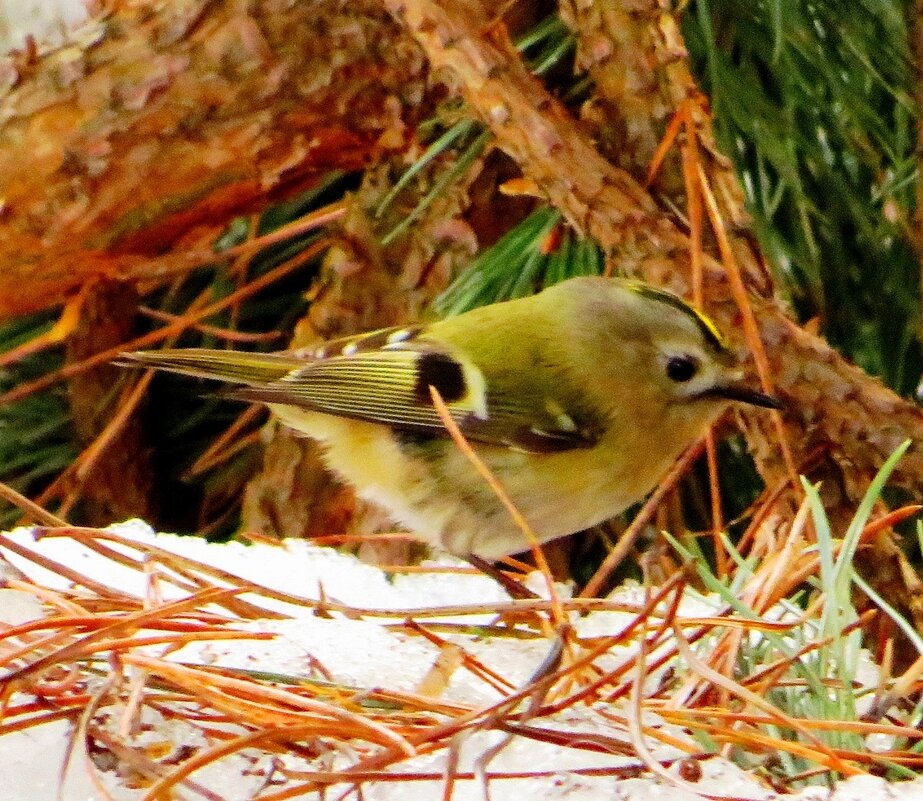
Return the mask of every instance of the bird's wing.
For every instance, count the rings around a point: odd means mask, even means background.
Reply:
[[[124,366],[147,367],[202,378],[227,381],[232,383],[259,386],[282,378],[305,363],[305,358],[294,352],[274,353],[264,353],[196,348],[182,349],[167,349],[122,353],[114,363]]]
[[[430,386],[437,390],[463,434],[470,439],[536,453],[592,447],[601,433],[592,423],[592,415],[580,415],[552,393],[537,392],[533,374],[528,388],[519,388],[513,374],[486,375],[478,366],[447,344],[418,336],[420,328],[387,329],[325,345],[322,349],[299,354],[317,359],[288,372],[284,377],[257,385],[253,383],[231,394],[241,399],[292,406],[387,425],[399,430],[445,436],[445,427],[431,399]]]
[[[270,354],[200,349],[173,349],[122,354],[123,362],[239,384],[229,395],[244,400],[280,404],[383,424],[404,431],[445,437],[445,427],[431,400],[430,386],[436,388],[462,432],[471,440],[539,453],[591,447],[601,435],[598,417],[579,406],[580,393],[568,385],[567,376],[547,365],[512,371],[509,364],[536,364],[534,353],[512,353],[517,338],[506,338],[477,365],[448,341],[431,338],[423,326],[384,329],[325,343],[318,347]],[[442,324],[442,330],[451,329],[453,324]],[[519,348],[533,347],[520,341]]]

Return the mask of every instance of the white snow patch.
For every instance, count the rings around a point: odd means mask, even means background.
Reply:
[[[28,36],[32,36],[38,45],[59,45],[66,42],[69,32],[88,19],[86,4],[84,0],[0,0],[0,53],[7,53],[13,49],[22,49]]]
[[[365,614],[354,620],[339,612],[319,616],[314,609],[252,593],[240,597],[285,614],[289,618],[243,621],[234,627],[276,634],[272,640],[196,642],[168,655],[181,662],[260,670],[320,682],[328,676],[343,689],[360,693],[376,688],[414,692],[440,655],[437,646],[398,625],[414,610],[509,602],[507,595],[491,578],[467,574],[409,574],[392,577],[345,554],[297,540],[280,546],[209,543],[199,538],[154,533],[145,523],[130,521],[110,530],[133,542],[188,557],[260,585],[307,599],[323,598],[363,610],[390,610],[395,614]],[[686,801],[707,794],[764,801],[876,801],[880,799],[923,799],[923,781],[890,785],[870,776],[841,781],[832,792],[817,787],[783,797],[732,763],[716,757],[699,763],[703,772],[694,792],[661,779],[598,775],[601,769],[629,768],[640,763],[631,753],[622,707],[603,703],[573,707],[539,720],[540,726],[609,745],[598,751],[513,737],[485,767],[490,775],[543,771],[546,775],[491,778],[489,785],[491,801],[527,799]],[[67,724],[55,722],[0,738],[0,796],[11,801],[54,801],[70,732]],[[505,678],[515,688],[524,684],[548,655],[552,642],[525,632],[521,639],[442,627],[438,635],[460,647]],[[18,544],[109,586],[142,598],[150,589],[143,570],[123,566],[66,537],[35,537],[33,528],[21,528],[7,535]],[[191,779],[227,801],[253,797],[277,756],[252,749],[193,773]],[[365,783],[362,796],[372,801],[441,800],[449,755],[445,750],[402,761],[392,771],[433,773],[432,781]],[[145,707],[144,729],[131,744],[163,742],[172,748],[201,745],[199,732],[183,720],[168,719]],[[454,671],[440,699],[479,708],[495,703],[504,695],[462,666]],[[477,730],[456,739],[459,755],[456,771],[478,772],[483,753],[508,737],[497,730]],[[634,613],[605,611],[571,619],[581,637],[606,637],[622,630],[635,618]],[[34,619],[46,613],[29,593],[0,589],[0,620],[9,625]],[[71,760],[61,798],[65,801],[96,799],[79,747]],[[301,771],[343,769],[353,762],[350,753],[337,751],[309,761],[293,752],[280,756],[285,765]],[[120,770],[96,762],[107,789],[117,801],[134,801],[143,795]],[[68,588],[69,581],[13,553],[3,552],[7,559],[36,582],[59,590]],[[485,792],[479,778],[458,778],[454,784],[453,801],[482,800]],[[680,606],[683,615],[712,615],[720,605],[708,598],[691,598]],[[644,723],[694,747],[689,734],[647,712]],[[626,586],[611,597],[638,607],[646,601],[642,587]],[[489,612],[476,615],[445,614],[442,623],[488,624],[494,616]],[[646,745],[657,759],[677,758],[684,752],[653,739]],[[612,664],[632,658],[630,643],[605,656]],[[166,598],[181,598],[184,592],[162,579],[156,585]],[[135,560],[140,554],[132,546],[110,542],[105,545]],[[147,566],[163,576],[169,572],[159,563]],[[106,721],[115,736],[118,720]],[[438,564],[459,565],[448,557]],[[435,619],[421,616],[424,626]]]

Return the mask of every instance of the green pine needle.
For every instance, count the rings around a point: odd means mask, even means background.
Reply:
[[[541,207],[478,256],[467,269],[448,289],[434,300],[433,309],[439,316],[454,316],[476,307],[532,294],[542,288],[574,276],[601,274],[604,264],[600,249],[593,240],[581,239],[568,228],[561,231],[559,245],[550,253],[545,253],[549,237],[555,228],[563,225],[560,213],[550,207]]]
[[[683,18],[684,33],[696,72],[711,101],[719,144],[736,163],[763,250],[774,267],[780,289],[786,290],[803,319],[820,315],[824,333],[845,354],[904,394],[911,392],[923,368],[923,355],[917,338],[919,267],[909,236],[915,204],[917,113],[904,4],[898,0],[858,0],[847,5],[830,0],[805,3],[799,0],[695,0]]]

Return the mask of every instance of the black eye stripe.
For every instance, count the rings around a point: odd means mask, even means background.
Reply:
[[[698,359],[692,356],[686,355],[670,357],[667,363],[666,369],[667,375],[673,381],[680,383],[686,382],[692,379],[698,371],[700,366]]]

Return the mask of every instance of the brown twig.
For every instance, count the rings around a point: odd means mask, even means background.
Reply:
[[[589,581],[579,594],[581,598],[595,597],[599,594],[613,572],[627,556],[644,527],[650,520],[667,493],[671,491],[697,458],[701,455],[704,443],[698,443],[685,452],[661,481],[622,535],[613,549],[606,557]]]

